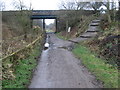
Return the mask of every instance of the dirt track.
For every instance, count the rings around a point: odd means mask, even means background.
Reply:
[[[30,88],[99,88],[103,86],[97,81],[96,80],[94,76],[81,64],[81,60],[78,60],[72,53],[72,52],[67,49],[68,47],[73,45],[73,43],[66,41],[62,40],[58,38],[53,34],[50,34],[49,43],[50,41],[50,48],[42,52],[42,55],[40,59],[39,60],[38,65],[34,74],[33,78],[29,87]]]

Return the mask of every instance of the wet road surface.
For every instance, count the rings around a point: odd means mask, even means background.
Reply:
[[[54,34],[50,34],[50,39],[49,37],[48,41],[50,44],[50,48],[42,52],[41,58],[39,58],[38,66],[37,67],[34,74],[33,75],[33,79],[32,77],[31,84],[30,83],[29,88],[99,88],[103,86],[96,80],[96,79],[81,63],[81,61],[76,58],[75,57],[72,53],[72,52],[65,48],[72,46],[74,44],[71,42],[65,41],[58,38]]]

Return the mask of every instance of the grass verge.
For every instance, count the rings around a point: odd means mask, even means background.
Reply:
[[[83,64],[95,75],[98,80],[102,81],[105,88],[118,88],[118,72],[117,68],[116,68],[111,65],[105,63],[104,60],[101,59],[97,57],[96,56],[95,54],[91,53],[91,51],[87,48],[81,45],[76,45],[76,48],[73,49],[73,53],[79,58],[81,59]]]
[[[12,80],[3,80],[2,83],[3,88],[27,88],[28,84],[29,85],[32,75],[33,69],[36,67],[37,63],[37,57],[38,57],[40,53],[40,49],[41,48],[37,47],[34,49],[33,50],[30,54],[28,58],[20,60],[18,60],[19,62],[17,66],[16,65],[15,74],[14,72],[15,78]]]
[[[63,36],[62,37],[61,32],[57,33],[56,32],[57,37],[64,40],[68,40],[69,39],[68,36]]]

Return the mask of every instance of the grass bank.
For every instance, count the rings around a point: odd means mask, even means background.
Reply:
[[[57,37],[64,40],[68,40],[69,39],[68,36],[65,36],[61,35],[61,32],[57,33],[56,32]]]
[[[20,60],[17,61],[19,61],[17,67],[16,65],[15,73],[14,71],[15,78],[11,80],[3,80],[2,83],[3,88],[27,88],[27,87],[29,84],[32,77],[33,70],[34,70],[37,64],[37,57],[39,56],[40,52],[40,47],[38,46],[34,48],[30,54],[28,58]]]
[[[116,68],[111,65],[105,63],[105,60],[99,59],[101,58],[95,57],[97,56],[93,53],[87,48],[79,44],[80,45],[76,45],[76,48],[73,49],[73,53],[79,58],[81,59],[83,64],[95,75],[98,80],[102,81],[105,88],[118,88],[118,72],[117,68]]]

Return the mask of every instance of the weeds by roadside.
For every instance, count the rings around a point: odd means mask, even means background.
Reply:
[[[17,66],[16,66],[14,74],[15,76],[15,78],[11,80],[3,80],[2,83],[3,88],[27,88],[28,85],[31,79],[33,70],[36,66],[37,64],[37,57],[39,56],[40,52],[40,47],[37,47],[34,49],[33,50],[30,54],[28,58],[20,60],[17,61],[19,61]]]
[[[61,33],[62,32],[60,32],[56,34],[58,38],[60,38],[64,40],[68,40],[69,39],[67,35],[66,36],[62,36]]]
[[[117,68],[116,68],[109,64],[106,64],[105,61],[97,57],[96,56],[95,54],[91,53],[91,51],[87,48],[81,45],[76,45],[76,47],[73,51],[73,52],[77,57],[81,59],[83,64],[95,75],[98,80],[102,81],[105,88],[118,88],[118,72]]]

